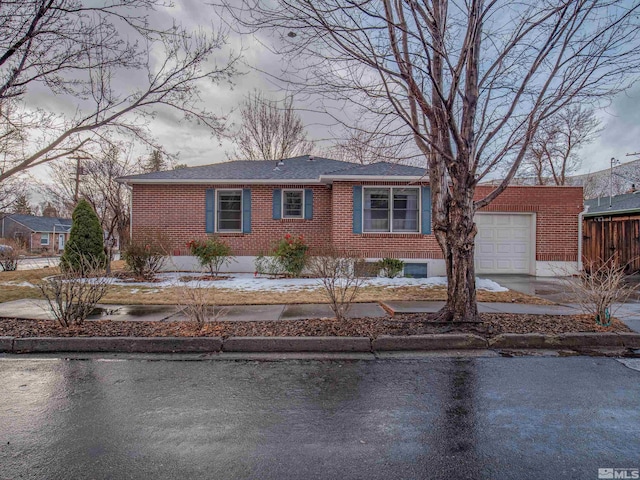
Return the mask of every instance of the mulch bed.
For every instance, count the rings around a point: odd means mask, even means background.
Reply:
[[[411,335],[449,333],[473,333],[487,338],[503,333],[531,333],[554,334],[574,332],[628,332],[632,330],[615,318],[611,327],[600,327],[590,315],[563,316],[506,314],[482,314],[482,323],[445,324],[431,320],[431,315],[401,315],[391,318],[359,318],[339,322],[334,319],[319,319],[288,321],[254,321],[250,322],[222,321],[208,323],[201,329],[188,322],[136,322],[103,320],[86,322],[82,325],[64,329],[52,320],[20,320],[4,318],[0,319],[0,336],[26,337],[43,336],[59,337],[82,336],[128,336],[151,337],[174,336],[217,336],[221,337],[238,336],[363,336],[373,338],[383,335]]]

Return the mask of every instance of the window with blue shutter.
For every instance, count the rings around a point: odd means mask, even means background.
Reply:
[[[423,186],[421,189],[421,230],[423,234],[431,234],[431,202],[430,187]]]
[[[215,225],[215,189],[207,189],[205,193],[205,233],[214,233]]]
[[[273,192],[273,220],[277,220],[281,219],[281,201],[282,203],[281,197],[282,193],[281,189],[274,189]]]
[[[242,219],[242,229],[243,233],[251,233],[251,189],[243,189],[242,194],[242,210],[243,214]]]
[[[305,189],[304,198],[304,218],[310,221],[313,217],[313,189]]]
[[[353,233],[358,234],[362,233],[362,186],[357,185],[353,187]]]

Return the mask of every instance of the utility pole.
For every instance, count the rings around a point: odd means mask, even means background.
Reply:
[[[77,156],[75,157],[70,157],[71,159],[76,160],[75,180],[74,199],[74,204],[77,204],[79,198],[79,192],[80,176],[84,174],[81,165],[81,160],[88,160],[92,157],[85,157]]]

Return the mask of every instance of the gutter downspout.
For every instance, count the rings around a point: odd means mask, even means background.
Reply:
[[[577,264],[578,268],[578,272],[581,272],[583,268],[582,254],[583,246],[583,219],[585,214],[588,213],[589,207],[585,205],[583,211],[579,213],[578,218],[579,222],[578,227],[578,260]]]
[[[130,193],[129,206],[129,211],[130,219],[129,232],[130,238],[129,236],[129,241],[131,244],[133,233],[133,186],[126,183],[123,183],[124,187],[128,189]],[[121,245],[119,245],[120,250],[121,249]]]

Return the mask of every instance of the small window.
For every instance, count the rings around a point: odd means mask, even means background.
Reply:
[[[217,190],[217,231],[222,232],[242,232],[242,190]]]
[[[49,238],[49,234],[47,233],[41,233],[40,242],[41,246],[48,246],[49,244],[50,239]]]
[[[283,190],[283,218],[303,218],[304,214],[304,190]]]

